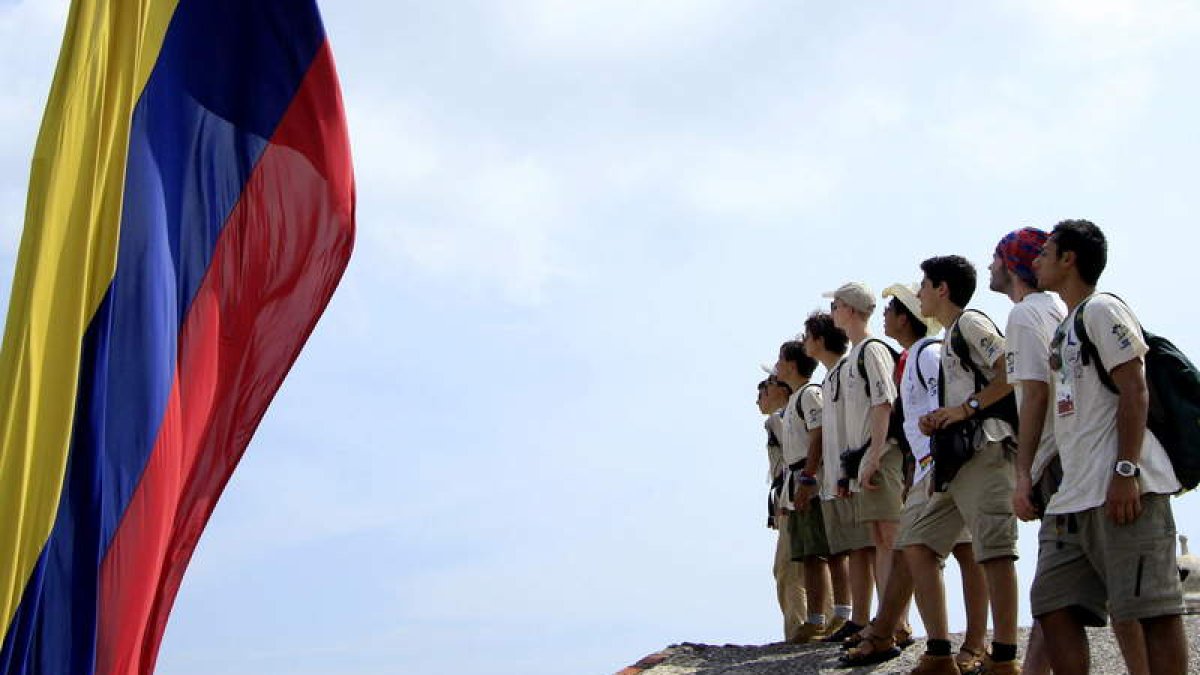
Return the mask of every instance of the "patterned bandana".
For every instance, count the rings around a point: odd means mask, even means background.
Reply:
[[[1012,232],[1003,237],[997,246],[996,252],[1003,260],[1007,269],[1013,272],[1028,284],[1036,288],[1037,282],[1032,265],[1034,260],[1040,253],[1050,234],[1037,228],[1027,227]]]

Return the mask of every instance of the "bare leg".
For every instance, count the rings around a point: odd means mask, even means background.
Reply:
[[[891,636],[906,618],[913,590],[913,580],[904,556],[898,552],[892,558],[892,567],[884,593],[881,600],[879,611],[869,629],[872,634],[879,637]]]
[[[886,587],[892,567],[893,549],[898,525],[897,521],[871,521],[870,524],[872,540],[875,546],[875,577],[877,585],[877,590],[881,603],[884,596]]]
[[[848,554],[844,553],[828,557],[828,564],[832,585],[833,604],[838,605],[851,605],[851,597],[848,566]]]
[[[975,652],[982,652],[986,647],[988,608],[989,609],[987,580],[982,567],[975,561],[971,544],[966,543],[954,546],[953,553],[960,568],[966,617],[966,628],[963,645]]]
[[[1118,621],[1113,620],[1111,628],[1120,648],[1124,662],[1130,675],[1149,675],[1150,672],[1146,647],[1146,639],[1140,622],[1136,620]]]
[[[1076,619],[1071,610],[1062,609],[1037,617],[1042,627],[1045,640],[1048,645],[1053,645],[1053,649],[1047,650],[1051,666],[1055,675],[1087,675],[1090,667],[1090,657],[1088,639],[1083,625]],[[1186,672],[1186,662],[1183,669],[1174,671],[1176,674]]]
[[[1025,653],[1025,658],[1022,668],[1022,675],[1051,675],[1051,669],[1044,635],[1040,621],[1035,619],[1030,634]]]
[[[1017,630],[1019,593],[1014,560],[1010,558],[1000,558],[981,563],[987,578],[988,591],[992,612],[994,641],[1006,644],[1017,644],[1018,636]]]
[[[1163,675],[1186,672],[1188,668],[1187,656],[1188,652],[1181,616],[1165,616],[1140,620],[1145,637],[1146,651],[1148,656],[1149,672],[1153,675]]]
[[[849,552],[849,575],[851,595],[853,602],[853,613],[851,619],[856,625],[865,626],[870,620],[874,588],[873,562],[873,548],[865,548]]]
[[[914,597],[929,639],[948,639],[947,615],[945,595],[940,558],[933,550],[923,545],[915,545],[904,548],[904,555],[909,567],[914,585]]]

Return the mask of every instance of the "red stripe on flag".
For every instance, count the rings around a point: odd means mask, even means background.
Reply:
[[[178,372],[153,453],[101,567],[96,674],[127,675],[152,672],[166,621],[184,573],[205,524],[271,400],[329,300],[348,262],[353,240],[354,186],[344,114],[331,54],[327,44],[318,52],[302,85],[261,158],[217,244],[211,264],[180,331]]]

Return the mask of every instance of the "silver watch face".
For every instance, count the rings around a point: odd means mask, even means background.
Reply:
[[[1138,466],[1129,460],[1120,460],[1115,463],[1114,472],[1123,477],[1132,477],[1136,475]]]

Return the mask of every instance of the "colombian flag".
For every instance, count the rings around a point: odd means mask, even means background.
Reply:
[[[314,0],[74,0],[34,157],[26,217],[0,360],[0,673],[103,674],[150,673],[184,570],[218,498],[275,393],[334,291],[349,259],[354,231],[354,188],[348,140],[334,65]]]

